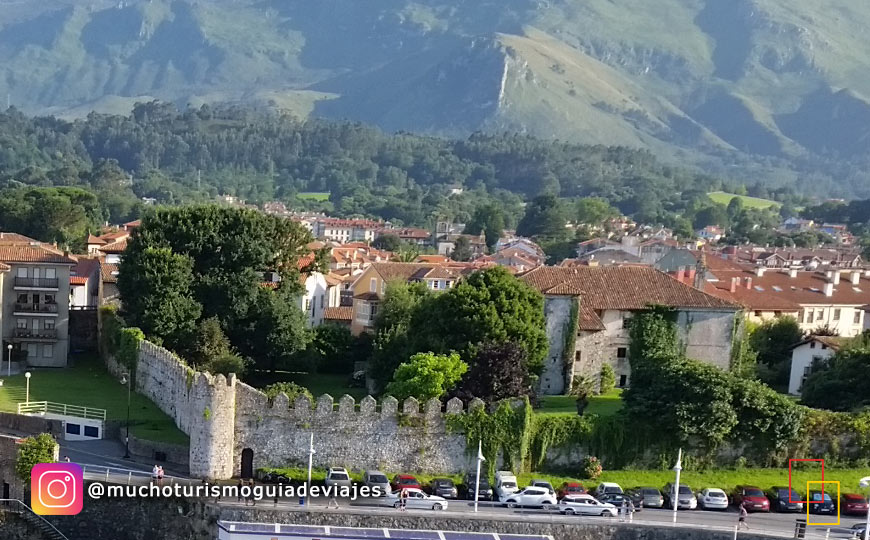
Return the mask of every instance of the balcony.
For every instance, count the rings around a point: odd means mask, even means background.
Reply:
[[[24,277],[14,277],[14,287],[24,289],[50,289],[57,290],[59,287],[59,280],[56,278],[46,278]]]
[[[58,304],[34,303],[14,303],[14,313],[17,314],[21,313],[26,314],[45,314],[50,315],[58,313]]]
[[[14,338],[27,339],[52,340],[57,340],[57,329],[36,329],[16,328],[14,331]]]

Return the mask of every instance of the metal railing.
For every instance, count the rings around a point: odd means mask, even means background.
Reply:
[[[59,289],[59,279],[55,278],[46,278],[24,277],[15,277],[14,282],[14,287],[23,287],[44,288]]]
[[[17,410],[18,414],[53,414],[67,416],[71,416],[85,419],[106,421],[106,410],[104,409],[64,404],[45,401],[32,401],[17,403]]]
[[[57,339],[57,329],[34,329],[16,328],[14,331],[14,337],[19,338],[46,339]]]
[[[58,304],[54,303],[53,304],[43,303],[14,303],[14,312],[33,313],[58,313]]]
[[[0,511],[6,511],[17,514],[22,515],[23,518],[36,524],[43,529],[51,530],[57,537],[63,540],[69,540],[67,536],[62,533],[52,524],[40,515],[34,512],[30,507],[20,500],[16,499],[0,499]]]
[[[151,472],[89,464],[77,463],[83,468],[83,475],[86,480],[93,481],[98,481],[111,484],[134,485],[138,485],[147,484],[155,480]],[[164,475],[163,480],[163,485],[186,484],[200,484],[202,481],[187,478],[168,475]]]

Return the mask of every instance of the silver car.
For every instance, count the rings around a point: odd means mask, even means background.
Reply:
[[[391,494],[391,487],[388,478],[383,472],[376,470],[367,470],[363,476],[363,484],[371,489],[373,494],[375,489],[379,490],[380,496],[385,496]]]
[[[325,485],[328,486],[351,487],[351,480],[348,471],[342,467],[330,467],[327,473],[325,481]]]

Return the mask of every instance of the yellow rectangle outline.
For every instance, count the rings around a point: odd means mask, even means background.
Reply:
[[[839,504],[840,496],[840,481],[835,481],[822,480],[818,481],[807,481],[807,490],[806,494],[808,502],[809,500],[810,484],[836,484],[837,488],[837,495],[836,499],[832,498],[837,509],[837,521],[834,523],[810,523],[810,503],[806,504],[807,520],[807,526],[817,526],[836,525],[840,525],[841,518],[840,517],[840,508]]]

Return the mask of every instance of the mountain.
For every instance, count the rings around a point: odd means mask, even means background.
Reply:
[[[647,148],[668,159],[751,180],[767,176],[774,183],[797,179],[803,172],[832,175],[832,163],[850,178],[833,185],[846,194],[869,194],[866,178],[852,178],[870,150],[870,5],[850,0],[655,0],[335,0],[144,0],[138,1],[0,0],[0,94],[25,111],[80,116],[92,110],[124,112],[136,101],[159,99],[197,106],[209,102],[241,102],[281,108],[297,114],[361,120],[386,128],[456,136],[475,131],[515,131],[582,142]]]

